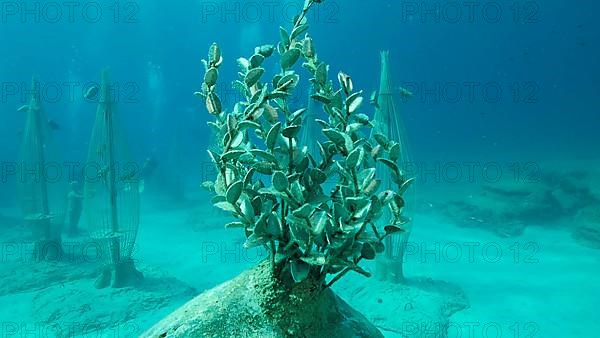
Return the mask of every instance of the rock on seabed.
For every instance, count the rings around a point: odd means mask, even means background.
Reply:
[[[327,289],[321,292],[315,292],[313,285],[302,283],[296,285],[290,290],[285,290],[272,278],[269,263],[263,263],[243,273],[231,280],[201,294],[159,322],[141,336],[146,337],[326,337],[330,338],[369,337],[383,337],[380,331],[361,314],[352,308],[331,290]]]

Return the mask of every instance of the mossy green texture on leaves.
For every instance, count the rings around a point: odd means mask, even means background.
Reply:
[[[402,174],[398,164],[398,144],[381,133],[371,133],[372,124],[368,116],[362,112],[364,99],[361,91],[355,90],[352,77],[340,71],[335,82],[329,79],[329,65],[319,59],[313,41],[309,35],[306,15],[312,6],[322,1],[307,0],[302,11],[295,19],[291,30],[280,27],[280,42],[276,45],[256,46],[253,56],[237,59],[240,68],[239,79],[233,83],[244,99],[236,104],[231,111],[225,111],[216,90],[220,66],[225,61],[216,42],[209,49],[202,89],[194,94],[203,99],[207,110],[216,120],[209,122],[220,137],[219,151],[208,151],[218,173],[215,182],[204,182],[216,195],[212,201],[216,207],[230,212],[237,219],[226,227],[241,228],[246,234],[246,247],[264,246],[269,250],[272,271],[276,279],[292,284],[311,279],[320,288],[326,288],[351,271],[371,275],[359,265],[362,260],[371,260],[384,251],[384,241],[387,236],[401,231],[408,220],[402,214],[404,203],[403,194],[412,182]],[[299,141],[307,107],[293,107],[290,98],[300,82],[300,65],[309,76],[314,92],[311,97],[324,107],[328,119],[315,121],[321,126],[325,142],[318,142],[319,154],[310,154]],[[390,169],[394,188],[381,189],[382,173],[375,168],[378,162]],[[280,71],[269,80],[263,65],[279,58]],[[382,226],[376,222],[386,210],[393,216]]]

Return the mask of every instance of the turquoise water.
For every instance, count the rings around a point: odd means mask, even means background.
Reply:
[[[3,1],[0,8],[1,63],[0,224],[1,253],[0,262],[0,337],[50,336],[143,336],[144,331],[197,295],[256,265],[269,254],[263,249],[245,250],[243,231],[222,227],[235,219],[211,206],[212,195],[201,184],[217,177],[206,151],[215,141],[207,122],[213,120],[201,99],[191,94],[201,89],[205,70],[201,62],[211,44],[218,41],[224,56],[217,89],[228,112],[241,97],[230,85],[237,77],[237,57],[250,57],[257,45],[278,43],[280,26],[288,27],[304,1],[201,1],[167,4],[134,1],[61,3],[30,1]],[[600,328],[595,316],[600,262],[600,188],[598,124],[599,34],[594,18],[599,4],[586,0],[575,5],[562,1],[483,2],[326,0],[306,16],[319,58],[330,64],[332,80],[340,70],[352,76],[355,88],[365,93],[364,113],[372,117],[376,108],[368,104],[369,94],[380,87],[380,52],[388,49],[397,123],[404,126],[410,162],[404,164],[405,173],[415,178],[414,197],[406,200],[412,227],[404,264],[405,281],[400,286],[352,274],[334,289],[389,337],[426,337],[446,331],[449,337],[592,337]],[[91,186],[83,187],[87,174],[103,170],[89,165],[107,160],[96,145],[97,112],[98,98],[86,94],[101,83],[101,70],[110,68],[111,96],[114,102],[118,161],[139,169],[142,182],[118,188],[140,194],[120,201],[123,221],[133,229],[118,230],[129,236],[121,251],[130,253],[145,281],[138,287],[95,289],[94,283],[107,259],[97,241],[105,216],[82,214],[77,235],[60,226],[63,254],[36,263],[30,213],[22,211],[23,200],[40,198],[20,189],[23,182],[49,182],[50,205],[68,196],[67,183],[78,181],[84,209]],[[40,163],[33,137],[39,128],[50,134],[51,141],[43,142],[48,170],[36,178],[36,170],[22,164]],[[41,128],[27,123],[33,95],[32,76],[39,78],[39,98],[45,114]],[[303,80],[288,102],[295,107],[305,106],[310,94],[306,70],[296,67]],[[276,61],[265,67],[268,74],[279,71]],[[93,208],[102,214],[109,211],[108,203]],[[375,273],[377,264],[369,261],[364,267]]]

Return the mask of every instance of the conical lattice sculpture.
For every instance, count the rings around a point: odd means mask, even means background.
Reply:
[[[394,95],[400,95],[395,91],[391,76],[390,63],[390,56],[388,50],[381,52],[381,64],[380,87],[378,93],[374,95],[374,103],[377,109],[374,118],[374,128],[373,132],[386,135],[390,140],[399,143],[399,148],[398,165],[402,168],[410,164],[411,158],[407,143],[407,136],[404,125],[401,119],[400,112],[394,99]],[[403,266],[404,254],[409,236],[411,231],[410,226],[411,222],[406,225],[403,232],[397,233],[386,238],[385,247],[385,254],[379,257],[377,263],[377,276],[382,280],[386,280],[396,282],[400,282],[404,280]],[[381,188],[386,189],[393,189],[396,185],[393,181],[393,175],[385,165],[380,164],[378,170],[389,171],[389,175],[383,175]],[[410,188],[405,194],[403,198],[411,200],[407,205],[414,205],[414,188]],[[386,221],[385,217],[381,220]]]
[[[32,78],[32,97],[29,104],[18,109],[27,113],[27,119],[23,134],[23,140],[20,152],[18,186],[19,196],[26,226],[32,231],[33,249],[35,260],[54,260],[62,257],[61,234],[65,216],[67,193],[66,179],[62,174],[62,165],[58,157],[58,152],[51,139],[51,130],[48,119],[41,105],[40,86],[38,79]]]
[[[315,120],[320,117],[318,113],[320,108],[316,101],[311,97],[316,93],[314,86],[310,86],[310,91],[308,99],[307,109],[303,123],[302,133],[300,139],[301,144],[305,145],[306,149],[306,153],[314,157],[321,153],[320,152],[318,144],[321,139],[321,128]]]
[[[105,262],[102,272],[96,282],[96,287],[101,288],[109,286],[116,287],[121,287],[133,284],[141,279],[142,275],[135,267],[132,256],[139,225],[139,196],[137,172],[139,168],[131,160],[124,140],[121,136],[116,119],[115,109],[107,70],[103,70],[99,92],[98,105],[94,127],[90,143],[85,181],[84,196],[84,206],[91,238],[97,241],[100,253]],[[92,171],[98,175],[90,174]]]

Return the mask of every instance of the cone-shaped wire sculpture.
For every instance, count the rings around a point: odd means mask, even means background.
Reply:
[[[121,287],[133,284],[142,279],[141,273],[136,269],[132,256],[139,225],[139,193],[137,172],[139,168],[132,161],[117,123],[111,87],[107,70],[103,70],[99,93],[99,100],[93,132],[90,142],[84,192],[84,207],[91,237],[97,242],[100,249],[100,254],[105,261],[105,265],[96,283],[96,287],[101,288],[109,286],[116,287]]]
[[[39,81],[34,77],[32,81],[32,98],[28,106],[21,107],[27,112],[27,119],[23,134],[23,140],[20,152],[18,188],[19,196],[26,225],[31,229],[34,246],[35,260],[46,260],[57,259],[62,256],[61,235],[65,217],[66,202],[68,193],[66,179],[62,174],[62,167],[58,157],[58,152],[51,139],[51,129],[48,123],[48,119],[41,104],[40,87]]]
[[[407,141],[407,136],[404,125],[401,118],[399,110],[394,99],[394,95],[400,95],[395,91],[391,76],[390,63],[390,56],[388,50],[381,52],[381,65],[380,86],[377,99],[376,98],[377,109],[373,120],[374,124],[374,131],[386,135],[392,141],[400,143],[400,155],[398,165],[402,168],[410,164],[411,158]],[[396,282],[400,282],[404,280],[403,266],[404,254],[409,236],[411,231],[411,222],[403,226],[404,231],[387,237],[385,244],[385,254],[378,258],[377,265],[377,276],[382,280],[386,280]],[[395,189],[396,185],[391,178],[392,176],[388,169],[385,165],[379,164],[378,170],[389,173],[384,176],[381,186],[384,190],[391,189]],[[410,188],[403,197],[406,199],[414,200],[414,188]],[[389,220],[389,216],[381,218],[383,222]],[[414,205],[413,201],[410,201],[409,205]]]
[[[318,116],[319,105],[318,105],[316,100],[312,99],[312,95],[315,94],[314,87],[315,86],[311,86],[310,92],[308,98],[309,101],[307,105],[308,108],[305,114],[303,121],[303,127],[301,130],[301,145],[306,147],[306,152],[312,156],[316,160],[318,160],[317,156],[320,152],[318,145],[318,143],[321,133],[319,125],[314,121]]]

